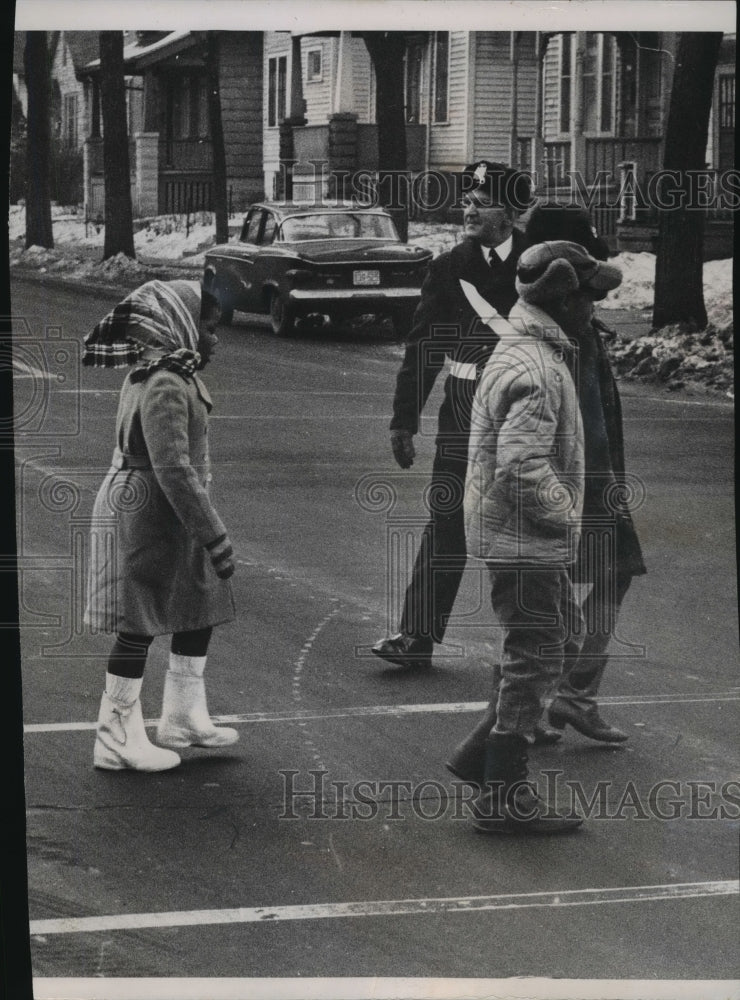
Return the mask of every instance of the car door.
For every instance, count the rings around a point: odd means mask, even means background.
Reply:
[[[239,255],[238,260],[234,260],[231,278],[234,284],[235,295],[245,311],[251,311],[259,308],[259,291],[255,284],[255,259],[259,252],[262,233],[264,229],[266,213],[262,207],[254,207],[248,213],[245,219],[239,241]]]
[[[284,259],[278,248],[272,248],[278,236],[279,226],[279,221],[275,213],[268,209],[264,209],[262,224],[258,236],[258,246],[254,261],[253,283],[256,300],[255,311],[264,311],[267,307],[271,294],[271,290],[279,286],[281,273],[284,269]]]

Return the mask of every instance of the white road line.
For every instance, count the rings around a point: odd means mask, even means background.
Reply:
[[[51,376],[49,372],[43,371],[24,361],[18,361],[15,357],[12,361],[12,366],[16,371],[15,378],[29,378],[45,380],[50,380]]]
[[[339,918],[461,913],[498,910],[515,910],[533,908],[551,908],[690,899],[736,895],[740,889],[738,880],[554,891],[481,896],[428,898],[315,904],[176,911],[30,920],[30,935],[108,932],[118,930],[134,930],[213,925],[258,923]]]
[[[398,717],[417,714],[456,714],[468,712],[482,712],[487,706],[487,702],[459,702],[455,703],[429,703],[346,707],[327,710],[292,710],[281,712],[260,712],[215,716],[214,720],[221,724],[240,724],[305,721],[312,720],[317,721],[344,718],[391,716]],[[673,704],[740,701],[740,691],[734,690],[720,693],[601,697],[600,703],[606,705],[634,705]],[[95,729],[97,723],[91,722],[26,724],[23,729],[25,734],[73,731],[87,731]],[[159,719],[147,719],[144,724],[155,727]]]

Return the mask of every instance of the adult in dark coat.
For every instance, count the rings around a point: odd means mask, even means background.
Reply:
[[[94,504],[86,620],[94,630],[118,633],[109,660],[98,722],[94,756],[95,766],[106,769],[164,770],[180,764],[178,753],[150,744],[144,728],[139,697],[148,649],[155,635],[173,634],[157,741],[170,746],[227,746],[238,738],[236,730],[214,727],[207,710],[203,675],[212,626],[234,619],[234,605],[229,579],[234,569],[232,549],[224,526],[209,498],[210,468],[207,432],[211,398],[197,371],[207,364],[217,340],[213,332],[219,316],[218,304],[193,281],[151,281],[130,294],[88,335],[83,363],[100,367],[135,366],[124,382],[119,400],[114,457]]]
[[[634,576],[646,574],[641,548],[627,500],[633,491],[625,474],[624,440],[621,402],[603,338],[614,336],[597,316],[578,339],[576,380],[585,433],[586,481],[583,515],[583,533],[579,559],[572,572],[574,582],[592,585],[582,607],[588,629],[579,655],[565,669],[548,714],[550,723],[561,731],[568,724],[587,737],[602,742],[624,742],[628,735],[601,718],[596,698],[608,660],[607,652],[623,601]],[[556,240],[567,240],[581,244],[597,260],[606,260],[609,254],[608,245],[598,236],[587,211],[579,206],[544,203],[534,206],[526,222],[525,233],[529,245]]]
[[[372,651],[383,660],[402,666],[429,667],[434,644],[442,642],[466,562],[464,523],[462,506],[466,469],[471,407],[476,385],[497,341],[496,318],[505,317],[516,300],[515,281],[517,259],[526,242],[521,232],[513,227],[518,215],[530,203],[529,177],[500,164],[486,161],[468,166],[460,177],[463,206],[464,240],[457,246],[433,260],[424,282],[396,384],[390,428],[393,454],[401,468],[411,467],[415,454],[413,438],[418,431],[420,414],[447,359],[451,362],[440,410],[429,498],[430,518],[424,530],[405,599],[399,633],[375,644]]]

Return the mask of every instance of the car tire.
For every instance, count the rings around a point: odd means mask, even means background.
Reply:
[[[276,336],[283,337],[289,336],[293,333],[295,324],[295,314],[293,309],[280,292],[276,290],[272,294],[270,298],[270,320],[273,332]]]

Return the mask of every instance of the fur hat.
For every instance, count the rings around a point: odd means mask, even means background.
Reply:
[[[517,212],[524,212],[531,203],[531,182],[528,175],[498,162],[481,160],[465,167],[460,176],[461,196],[473,192],[477,192],[492,200],[495,205],[512,207]]]
[[[604,298],[608,291],[618,287],[622,280],[621,271],[615,266],[595,259],[580,244],[559,240],[539,243],[526,249],[519,258],[517,266],[516,289],[522,300],[531,304],[544,304],[562,299],[579,289],[588,290],[594,299]]]
[[[524,234],[529,246],[552,240],[564,240],[582,245],[593,258],[604,261],[609,258],[609,248],[605,241],[600,238],[587,210],[577,205],[551,202],[540,202],[529,211],[525,220]]]

